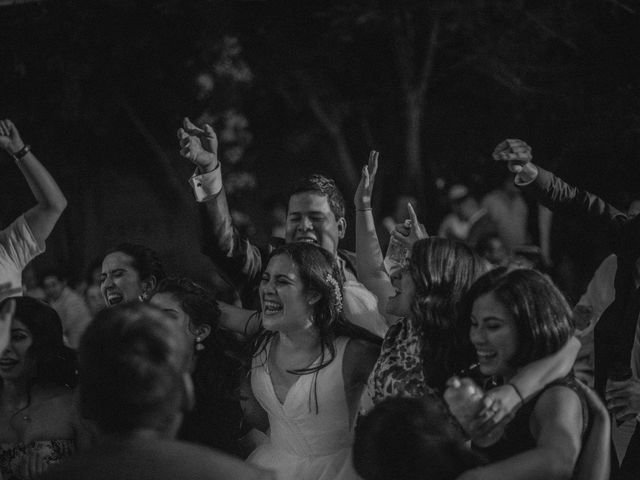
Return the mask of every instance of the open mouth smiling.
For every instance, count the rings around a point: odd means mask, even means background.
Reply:
[[[107,300],[108,306],[113,306],[118,304],[124,301],[124,297],[121,293],[117,292],[107,292]]]
[[[283,306],[279,303],[274,301],[268,300],[264,300],[263,303],[263,314],[265,315],[269,315],[273,314],[278,313],[283,310]]]

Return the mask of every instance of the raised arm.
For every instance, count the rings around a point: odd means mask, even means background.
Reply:
[[[213,128],[207,124],[200,128],[194,125],[189,119],[185,117],[182,128],[178,130],[181,156],[192,162],[196,168],[195,174],[191,177],[190,182],[196,198],[201,205],[201,216],[203,224],[203,252],[213,260],[233,282],[236,287],[243,288],[246,284],[254,282],[258,279],[262,268],[262,258],[258,248],[240,236],[233,224],[222,182],[221,165],[218,158],[218,140]]]
[[[16,163],[27,181],[36,200],[37,204],[26,212],[24,216],[28,226],[38,244],[43,245],[67,205],[67,201],[54,179],[25,144],[14,124],[9,120],[0,120],[0,147],[16,159]]]
[[[626,220],[626,215],[597,196],[586,191],[573,187],[551,173],[534,164],[531,147],[521,140],[515,139],[509,139],[500,143],[493,152],[493,158],[497,161],[506,161],[510,170],[516,174],[514,181],[520,187],[534,195],[541,204],[553,211],[563,211],[578,214],[588,215],[599,222],[600,226],[615,235]]]
[[[386,304],[389,298],[394,292],[392,284],[384,265],[384,259],[377,236],[371,204],[371,200],[378,164],[378,152],[371,151],[367,165],[363,167],[361,179],[354,197],[354,202],[356,210],[356,243],[357,275],[360,282],[378,298],[378,309],[384,316],[388,324],[394,323],[398,318],[386,314]]]

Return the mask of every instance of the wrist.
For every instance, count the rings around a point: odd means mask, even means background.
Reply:
[[[13,156],[25,148],[25,146],[24,142],[20,141],[14,145],[10,145],[6,147],[6,152]]]
[[[516,395],[518,400],[517,403],[520,404],[524,404],[525,402],[524,396],[522,394],[520,390],[516,385],[514,382],[509,382],[505,384],[513,389]]]
[[[20,161],[30,152],[31,148],[29,145],[23,145],[23,147],[11,154],[15,161],[18,162]]]
[[[356,205],[355,209],[356,209],[357,212],[371,211],[372,209],[371,205],[369,204],[364,204],[362,205]]]
[[[205,174],[210,173],[217,169],[219,165],[219,163],[216,158],[208,163],[200,165],[198,165],[198,170],[201,174]]]
[[[523,165],[522,169],[516,176],[515,183],[520,186],[526,185],[532,182],[537,178],[538,174],[538,168],[534,164],[529,162]]]

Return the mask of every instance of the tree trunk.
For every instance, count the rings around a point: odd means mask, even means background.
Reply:
[[[424,174],[422,164],[422,123],[423,117],[422,104],[413,91],[412,94],[408,95],[405,111],[406,125],[405,143],[406,159],[406,174],[404,182],[407,193],[420,194],[424,191]]]

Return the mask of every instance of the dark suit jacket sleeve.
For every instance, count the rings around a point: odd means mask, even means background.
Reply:
[[[200,211],[202,226],[202,250],[232,283],[235,288],[242,291],[252,288],[259,280],[266,252],[262,252],[259,248],[240,235],[231,218],[224,189],[220,193],[200,205]]]
[[[534,196],[538,202],[555,212],[577,215],[585,215],[596,221],[598,228],[602,228],[609,239],[617,245],[623,225],[628,221],[626,216],[614,207],[590,192],[579,189],[568,184],[550,172],[538,167],[539,172],[537,178],[531,183],[520,187],[523,191],[528,192]]]

